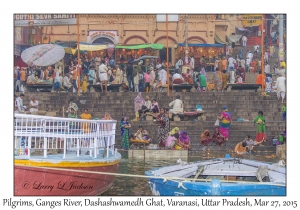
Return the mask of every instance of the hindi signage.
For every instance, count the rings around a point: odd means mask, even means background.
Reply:
[[[72,25],[76,24],[76,15],[74,14],[26,14],[15,14],[14,17],[14,25],[17,26],[29,26],[29,25],[33,26],[37,26],[56,25]]]
[[[118,44],[119,42],[119,36],[117,35],[117,31],[89,31],[87,38],[87,43],[93,43],[96,39],[101,38],[107,38],[111,40],[114,44]]]
[[[242,21],[242,25],[245,26],[258,26],[262,24],[262,15],[243,15]]]

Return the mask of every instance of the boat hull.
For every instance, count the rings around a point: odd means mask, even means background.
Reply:
[[[86,173],[69,171],[61,170],[57,170],[34,168],[24,165],[25,166],[15,165],[14,168],[14,195],[18,196],[83,196],[98,195],[104,192],[110,188],[114,182],[115,176],[109,175]],[[87,171],[102,172],[117,173],[119,160],[113,164],[101,166],[79,167],[60,167],[66,169],[82,170]]]
[[[150,180],[149,184],[153,195],[160,196],[286,196],[286,187],[280,186],[257,184],[247,184],[239,182],[235,183],[230,183],[222,182],[222,183],[218,180],[212,180],[212,182],[185,182],[173,180],[168,180],[165,182],[161,179],[148,179]]]

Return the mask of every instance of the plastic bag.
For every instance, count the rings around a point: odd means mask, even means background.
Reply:
[[[202,106],[199,104],[197,104],[196,107],[197,111],[202,111]]]
[[[215,126],[219,126],[219,119],[217,119],[214,125]]]

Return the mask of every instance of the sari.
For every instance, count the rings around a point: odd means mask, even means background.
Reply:
[[[200,136],[200,144],[203,145],[207,145],[211,142],[212,138],[210,132],[207,130],[205,130]]]
[[[227,85],[227,81],[228,75],[223,73],[222,74],[222,89],[224,90]]]
[[[84,76],[82,84],[82,92],[85,93],[87,92],[87,85],[88,87],[87,82],[87,76]]]
[[[201,75],[204,75],[206,79],[206,82],[208,80],[207,75],[205,69],[206,68],[201,68],[201,72],[200,70]]]
[[[225,137],[225,139],[229,140],[228,139],[229,135],[229,131],[231,123],[231,116],[229,112],[225,110],[226,111],[223,111],[221,115],[222,119],[219,123],[220,125],[220,134]]]
[[[218,128],[216,128],[212,138],[212,141],[216,143],[216,145],[217,145],[221,146],[225,141],[225,140],[224,136],[222,136]]]
[[[129,125],[129,124],[128,120],[124,121],[124,117],[123,117],[120,123],[121,135],[121,148],[126,149],[124,150],[128,150],[129,146],[129,128],[125,128],[125,125]]]
[[[246,153],[247,151],[247,150],[246,146],[243,146],[243,142],[239,142],[236,146],[235,145],[234,152],[238,154],[238,155],[242,155]]]
[[[184,131],[180,132],[180,134],[179,139],[182,146],[180,146],[184,148],[182,149],[188,149],[189,147],[190,139],[186,131]]]
[[[145,102],[142,96],[142,94],[140,91],[137,96],[134,100],[134,106],[135,112],[137,112],[142,109],[142,105],[143,106]]]
[[[156,121],[159,123],[158,126],[158,138],[159,146],[163,147],[165,146],[165,142],[168,136],[169,130],[169,118],[167,114],[159,114],[157,117]],[[158,120],[161,119],[161,121]]]
[[[259,115],[255,118],[254,123],[256,123],[256,136],[255,140],[256,144],[261,144],[261,143],[266,141],[267,137],[265,132],[266,132],[265,120],[264,116],[261,116]]]
[[[214,71],[213,79],[215,90],[220,91],[222,88],[222,73],[220,71],[216,71],[215,73]]]
[[[240,69],[239,67],[239,72],[241,77],[242,77],[243,82],[245,82],[245,77],[246,75],[245,70],[242,66]]]

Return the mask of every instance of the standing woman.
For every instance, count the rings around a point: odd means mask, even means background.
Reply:
[[[265,131],[266,133],[265,119],[263,115],[263,112],[261,111],[259,111],[257,116],[254,121],[255,124],[254,125],[256,124],[256,136],[255,141],[257,145],[258,145],[266,141],[267,137]]]
[[[169,118],[167,114],[166,114],[164,109],[160,109],[160,113],[157,117],[156,120],[158,123],[158,140],[160,148],[165,146],[165,142],[168,136],[169,130],[170,130],[169,123]]]
[[[123,150],[128,150],[129,146],[129,129],[131,126],[131,125],[128,120],[128,117],[124,116],[121,121],[120,123],[121,133],[121,148],[125,149]]]
[[[284,77],[284,73],[281,72],[279,77],[277,78],[275,88],[276,86],[277,92],[277,96],[279,101],[281,96],[282,99],[282,102],[280,103],[284,103],[285,96],[286,90],[286,78]]]
[[[214,89],[218,92],[222,90],[222,81],[223,83],[222,78],[222,74],[219,69],[220,68],[216,68],[216,72],[215,70],[213,77]]]
[[[230,113],[229,114],[227,106],[224,106],[223,109],[223,111],[220,116],[217,116],[217,117],[220,121],[219,125],[220,125],[219,131],[220,129],[220,134],[225,137],[225,141],[228,141],[230,125],[231,125],[231,121],[232,121]]]

